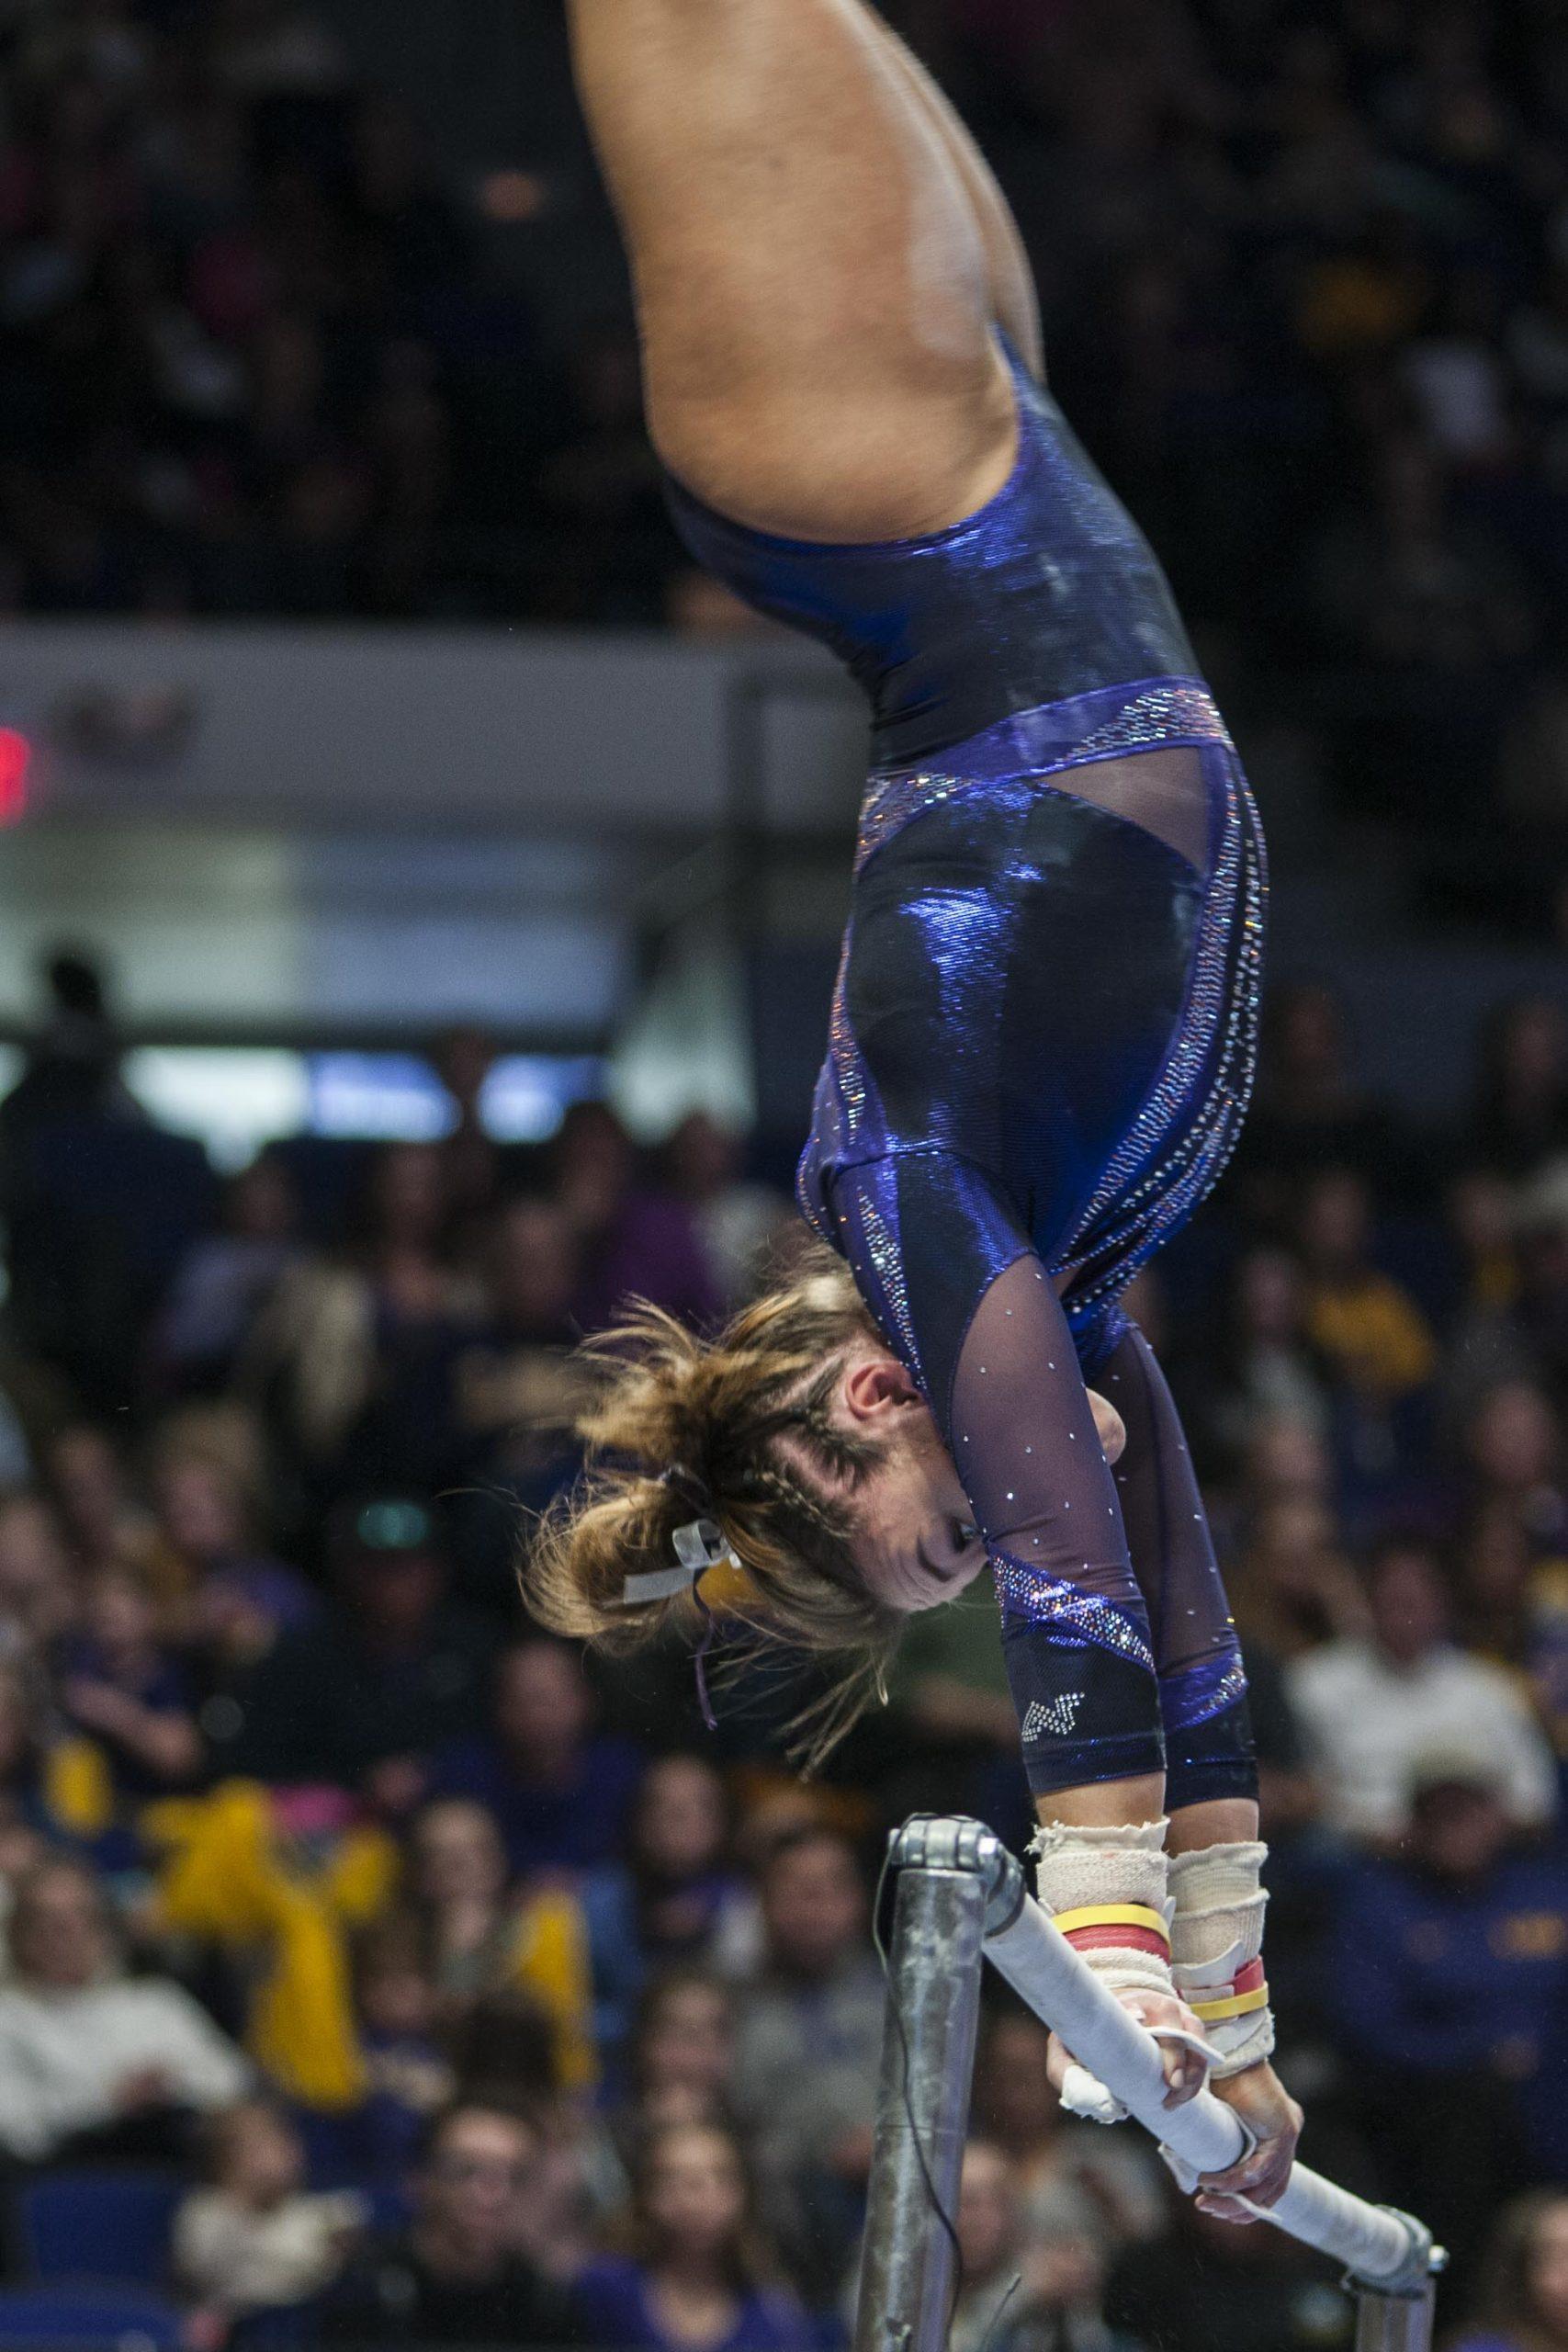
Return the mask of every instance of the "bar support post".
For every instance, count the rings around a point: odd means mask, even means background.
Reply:
[[[894,1838],[889,1866],[897,1872],[883,2061],[853,2352],[944,2352],[953,2278],[953,2244],[932,2205],[933,2191],[942,2211],[955,2221],[962,2156],[968,2121],[987,1915],[995,1921],[998,1902],[1022,1899],[1019,1866],[978,1824],[915,1819]]]
[[[1359,2307],[1355,2352],[1431,2352],[1435,2324],[1437,2275],[1443,2257],[1435,2254],[1430,2273],[1425,2280],[1405,2292],[1387,2292],[1357,2280],[1348,2282]]]

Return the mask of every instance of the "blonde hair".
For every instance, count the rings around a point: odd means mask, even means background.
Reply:
[[[690,1593],[630,1608],[623,1600],[626,1577],[671,1566],[676,1532],[694,1518],[693,1488],[711,1498],[713,1518],[741,1566],[704,1596],[739,1633],[743,1651],[775,1645],[838,1662],[828,1690],[795,1720],[795,1757],[809,1767],[819,1762],[882,1689],[901,1620],[867,1588],[853,1558],[853,1490],[885,1457],[882,1448],[837,1426],[830,1403],[852,1347],[877,1336],[841,1261],[820,1244],[807,1252],[789,1283],[742,1311],[710,1342],[648,1306],[583,1352],[596,1378],[594,1399],[577,1423],[588,1453],[582,1481],[536,1525],[524,1570],[525,1594],[534,1613],[549,1630],[623,1653],[658,1641],[673,1628],[694,1633],[702,1611]]]

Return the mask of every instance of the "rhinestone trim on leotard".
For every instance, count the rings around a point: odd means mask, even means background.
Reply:
[[[993,1586],[1004,1614],[1052,1628],[1062,1641],[1076,1639],[1116,1654],[1153,1674],[1156,1668],[1148,1640],[1131,1618],[1113,1603],[1066,1580],[1043,1572],[997,1548],[989,1552]]]

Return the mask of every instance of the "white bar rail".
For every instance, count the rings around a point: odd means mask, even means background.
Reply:
[[[1038,1904],[1025,1894],[1014,1919],[986,1937],[985,1955],[1073,2053],[1171,2154],[1189,2176],[1224,2171],[1240,2160],[1248,2143],[1236,2114],[1206,2089],[1179,2109],[1166,2109],[1164,2072],[1158,2046],[1074,1951]],[[1281,2230],[1338,2261],[1359,2281],[1381,2287],[1409,2288],[1427,2276],[1431,2242],[1419,2224],[1391,2209],[1373,2207],[1298,2163],[1282,2197],[1266,2217]]]

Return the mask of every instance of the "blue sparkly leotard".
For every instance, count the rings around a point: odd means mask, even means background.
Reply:
[[[926,538],[860,548],[801,544],[749,531],[671,488],[678,523],[697,556],[761,609],[828,641],[854,671],[874,706],[874,757],[829,1042],[798,1190],[811,1226],[847,1258],[879,1325],[920,1384],[956,1464],[992,1563],[1030,1781],[1037,1792],[1166,1769],[1172,1806],[1253,1787],[1245,1676],[1177,1412],[1150,1351],[1118,1303],[1134,1272],[1209,1193],[1236,1140],[1253,1075],[1266,879],[1261,833],[1246,780],[1151,550],[1045,394],[1010,349],[1021,423],[1017,465],[998,496],[965,523]],[[1086,1378],[1122,1411],[1130,1443],[1113,1474],[1096,1438]]]

